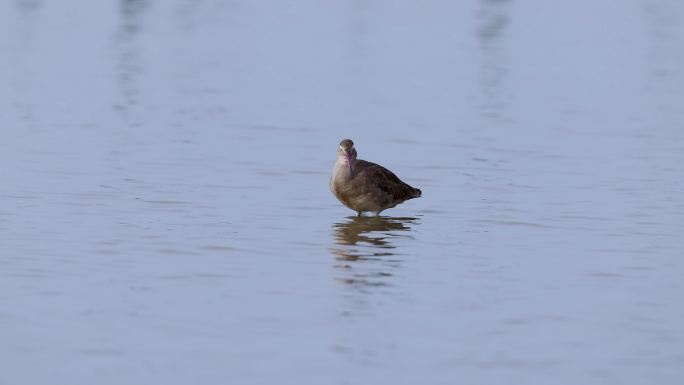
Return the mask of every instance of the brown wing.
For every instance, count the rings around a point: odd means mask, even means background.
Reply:
[[[391,171],[377,164],[362,160],[357,160],[355,165],[358,173],[354,179],[358,178],[362,180],[366,186],[373,186],[378,189],[389,198],[392,202],[402,201],[420,196],[420,190],[414,188],[401,180]]]

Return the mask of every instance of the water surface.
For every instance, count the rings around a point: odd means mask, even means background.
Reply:
[[[536,3],[507,0],[457,2],[331,1],[71,1],[14,0],[0,6],[0,383],[143,384],[271,384],[275,382],[299,384],[502,384],[679,384],[684,376],[684,237],[684,109],[684,7],[678,0],[594,1]],[[378,218],[357,218],[330,195],[328,183],[339,140],[353,138],[361,158],[381,163],[424,192],[422,197],[385,212]]]

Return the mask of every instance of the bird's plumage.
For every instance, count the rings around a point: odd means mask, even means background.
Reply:
[[[375,163],[356,159],[356,152],[351,141],[347,139],[341,142],[338,152],[338,159],[333,170],[330,185],[331,191],[344,205],[359,213],[366,212],[373,212],[378,214],[382,211],[395,206],[407,200],[421,196],[421,190],[413,187],[402,181],[391,171]]]

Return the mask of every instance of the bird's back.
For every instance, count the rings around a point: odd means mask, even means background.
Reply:
[[[357,160],[354,165],[357,175],[353,175],[353,182],[361,182],[365,185],[370,186],[374,186],[383,193],[389,195],[394,200],[399,200],[403,201],[408,199],[420,197],[421,191],[404,182],[392,172],[382,166],[375,163],[363,160]]]

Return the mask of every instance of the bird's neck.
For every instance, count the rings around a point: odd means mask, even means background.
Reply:
[[[351,179],[351,174],[349,165],[347,162],[346,158],[342,157],[338,157],[334,167],[333,174],[333,179],[339,181],[343,181]],[[351,160],[352,170],[356,162],[356,158]]]

